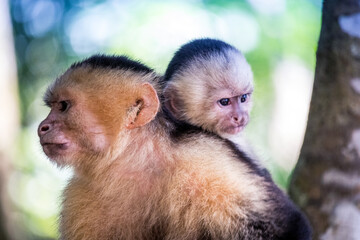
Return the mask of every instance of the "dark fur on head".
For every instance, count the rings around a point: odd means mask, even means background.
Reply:
[[[139,72],[150,73],[154,70],[137,61],[132,60],[125,56],[110,56],[99,54],[98,55],[94,55],[86,59],[71,65],[70,69],[74,69],[85,65],[88,65],[95,69],[98,68],[123,69],[121,70],[131,70],[135,72]]]
[[[203,38],[201,39],[196,39],[184,45],[177,51],[169,64],[164,77],[163,81],[165,82],[169,81],[173,74],[181,69],[188,67],[194,59],[201,58],[199,57],[206,59],[210,57],[215,54],[223,54],[225,49],[230,49],[238,52],[234,47],[220,40],[207,38]]]

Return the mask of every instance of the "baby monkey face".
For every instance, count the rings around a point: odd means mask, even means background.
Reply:
[[[249,121],[249,117],[252,103],[251,99],[252,91],[248,91],[250,92],[246,93],[229,97],[222,97],[213,104],[213,110],[216,114],[217,118],[217,122],[216,126],[217,132],[222,133],[233,135],[237,134],[243,130]]]

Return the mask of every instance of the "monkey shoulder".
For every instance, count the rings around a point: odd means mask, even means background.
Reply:
[[[268,173],[264,174],[258,170],[246,156],[234,150],[226,140],[217,137],[213,137],[203,133],[189,135],[184,141],[180,142],[178,149],[177,168],[169,184],[168,195],[171,211],[170,215],[175,229],[181,222],[183,226],[196,226],[200,229],[206,226],[206,232],[216,239],[310,239],[310,228],[306,219],[281,189],[276,186]]]
[[[261,191],[266,190],[267,185],[271,185],[263,175],[258,173],[255,165],[249,164],[253,161],[243,154],[230,146],[228,141],[220,138],[214,134],[214,136],[204,133],[189,134],[184,140],[179,142],[176,150],[177,154],[177,173],[182,177],[187,176],[188,182],[191,189],[206,190],[206,195],[212,195],[221,194],[229,196],[242,196],[242,199],[248,198],[255,202],[259,194],[251,194],[255,191]],[[234,195],[228,194],[231,193],[237,193]],[[214,194],[207,194],[210,192]]]
[[[169,184],[168,193],[168,201],[171,211],[169,212],[171,229],[177,229],[181,231],[180,225],[191,229],[187,229],[187,233],[192,232],[199,233],[201,229],[206,228],[206,232],[211,235],[214,239],[234,239],[241,233],[242,236],[250,235],[249,224],[252,212],[264,213],[268,211],[271,207],[264,198],[262,193],[266,192],[266,182],[262,176],[254,174],[247,164],[238,160],[231,150],[227,147],[226,143],[218,138],[212,138],[206,135],[198,134],[196,136],[188,137],[186,141],[182,142],[177,149],[178,155],[178,159],[176,159],[176,169]],[[196,144],[196,148],[192,147]]]

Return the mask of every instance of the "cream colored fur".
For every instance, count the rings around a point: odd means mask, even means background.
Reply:
[[[267,189],[268,184],[273,184],[253,172],[249,166],[237,156],[221,138],[213,137],[201,132],[174,140],[170,135],[173,125],[165,119],[161,112],[149,123],[141,127],[130,129],[125,126],[130,121],[136,122],[139,112],[150,106],[143,106],[138,109],[138,114],[133,114],[131,110],[142,97],[144,82],[148,82],[156,86],[157,76],[151,73],[143,75],[125,71],[104,69],[91,69],[83,67],[67,72],[49,88],[49,101],[58,101],[63,91],[68,92],[74,105],[68,112],[59,113],[69,129],[60,129],[64,132],[71,133],[69,138],[74,142],[81,140],[87,144],[78,144],[80,151],[65,156],[72,158],[62,162],[74,167],[75,172],[64,192],[60,223],[61,240],[105,240],[114,239],[135,240],[139,239],[190,240],[208,237],[212,239],[235,239],[239,237],[246,239],[258,239],[249,223],[261,221],[264,216],[270,227],[277,218],[272,216],[273,203]],[[81,126],[82,120],[88,116],[88,110],[101,131],[101,148],[97,148],[97,141],[86,141],[90,130],[87,126]],[[71,128],[75,120],[79,128]]]
[[[217,130],[214,121],[218,121],[215,112],[208,110],[213,109],[213,105],[218,99],[218,92],[225,89],[232,89],[236,91],[239,89],[253,88],[253,74],[250,66],[243,55],[237,51],[230,49],[225,51],[225,55],[215,54],[206,59],[194,59],[191,64],[181,71],[176,73],[169,81],[164,91],[165,96],[174,97],[174,99],[167,99],[174,102],[177,108],[175,114],[178,119],[187,121],[191,124],[202,127],[203,129],[220,134]],[[232,92],[233,96],[245,93]]]

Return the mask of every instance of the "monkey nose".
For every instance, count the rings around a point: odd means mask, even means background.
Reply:
[[[232,118],[235,123],[239,123],[241,119],[239,116],[233,116]]]
[[[232,119],[233,123],[237,125],[245,125],[247,122],[247,118],[244,116],[233,116]]]
[[[51,130],[51,124],[45,123],[41,123],[38,129],[38,136],[40,137],[47,133],[47,132]]]

